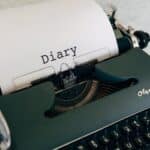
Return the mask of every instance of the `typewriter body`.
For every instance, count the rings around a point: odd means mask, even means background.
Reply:
[[[14,87],[1,89],[2,95],[0,98],[0,148],[3,150],[11,149],[9,150],[90,150],[94,149],[105,150],[115,150],[150,149],[150,103],[149,99],[150,93],[150,73],[148,69],[150,65],[150,57],[141,49],[145,48],[150,40],[149,34],[142,31],[134,31],[131,27],[127,28],[124,27],[115,20],[115,9],[108,17],[114,32],[118,46],[118,51],[113,50],[112,54],[110,58],[104,53],[105,57],[99,60],[93,60],[93,55],[91,55],[92,61],[81,64],[57,73],[47,77],[44,74],[43,78],[39,77],[39,79],[33,82],[31,87],[14,90]],[[45,54],[41,56],[43,63],[47,64],[49,60],[57,59],[52,52],[49,56]],[[70,54],[75,55],[75,49],[78,47],[71,47],[68,51]],[[19,86],[29,78],[24,78],[23,82],[18,79]],[[77,63],[82,62],[81,59],[77,59]]]
[[[120,123],[123,120],[130,117],[130,116],[134,116],[138,113],[148,110],[150,106],[149,98],[149,94],[146,93],[141,96],[138,92],[143,90],[149,89],[149,73],[146,68],[150,65],[150,61],[149,56],[139,49],[135,49],[120,57],[96,65],[97,74],[105,80],[111,80],[110,77],[107,79],[106,72],[108,73],[110,75],[121,78],[136,78],[139,82],[136,84],[116,92],[108,96],[101,98],[96,101],[69,112],[64,113],[56,117],[50,118],[44,116],[45,111],[49,109],[53,105],[54,95],[54,91],[51,91],[52,85],[51,83],[47,82],[31,88],[25,91],[18,93],[9,96],[1,97],[1,110],[7,119],[8,124],[11,132],[12,142],[12,149],[18,150],[33,149],[39,150],[43,149],[47,150],[62,147],[69,143],[76,142],[74,145],[75,149],[77,149],[78,144],[83,144],[77,141],[83,139],[84,143],[84,137],[106,129],[114,124]],[[128,66],[125,68],[121,67],[124,65]],[[105,72],[104,74],[101,74],[101,71]],[[110,140],[114,140],[112,137]]]

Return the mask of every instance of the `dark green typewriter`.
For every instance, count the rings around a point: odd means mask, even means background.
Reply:
[[[149,69],[150,63],[150,57],[141,49],[145,48],[150,40],[150,35],[142,31],[136,31],[132,32],[132,29],[126,29],[120,25],[116,24],[115,13],[114,11],[109,17],[111,23],[115,33],[120,51],[120,56],[109,59],[99,63],[95,62],[79,66],[74,69],[55,75],[45,79],[34,82],[32,87],[4,96],[0,96],[0,150],[6,150],[8,149],[13,150],[97,150],[150,150],[150,73]],[[138,40],[138,48],[136,45]]]

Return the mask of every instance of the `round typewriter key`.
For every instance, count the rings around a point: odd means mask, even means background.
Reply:
[[[150,118],[149,113],[150,112],[146,111],[145,112],[144,111],[140,117],[140,120],[144,126],[150,126]]]
[[[132,136],[133,139],[137,134],[143,134],[142,127],[141,123],[140,122],[137,118],[137,117],[133,119],[130,124],[131,124],[132,129],[133,131],[131,136]]]
[[[106,145],[110,143],[110,139],[106,136],[103,135],[100,139],[101,143],[104,145]]]
[[[122,127],[122,131],[124,135],[129,136],[131,134],[132,130],[128,125],[126,125]]]
[[[109,132],[110,134],[111,142],[116,143],[118,143],[121,139],[121,133],[119,129],[119,124],[117,124],[111,127]]]
[[[150,132],[148,132],[146,133],[145,134],[146,139],[150,141]]]
[[[138,137],[134,139],[134,142],[137,148],[141,148],[144,147],[144,143],[145,144],[143,139],[139,137]]]
[[[111,133],[112,140],[118,140],[120,137],[120,135],[118,131],[117,130],[113,130]]]
[[[148,127],[150,127],[150,119],[146,116],[145,115],[142,119],[143,124]]]
[[[141,126],[139,122],[137,120],[133,120],[131,123],[131,125],[134,129],[138,130]]]
[[[150,141],[150,132],[146,132],[144,135],[144,138],[147,143],[149,143]]]
[[[130,142],[126,142],[128,143],[124,143],[124,150],[134,150],[134,147],[132,143]]]
[[[76,150],[87,150],[85,146],[83,145],[78,145],[76,148]]]
[[[74,150],[87,150],[88,148],[87,147],[87,143],[86,145],[84,141],[80,141],[76,143],[75,142],[73,149]]]
[[[91,150],[94,150],[99,149],[99,144],[97,140],[96,139],[92,139],[88,141],[88,144]]]

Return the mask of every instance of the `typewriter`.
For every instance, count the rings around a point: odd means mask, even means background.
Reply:
[[[150,62],[150,58],[143,50],[148,44],[150,40],[149,34],[140,30],[135,30],[131,27],[125,27],[116,20],[115,16],[116,10],[114,9],[106,15],[96,3],[91,0],[82,0],[78,1],[70,0],[64,0],[60,1],[56,0],[52,2],[28,7],[10,9],[0,12],[0,19],[4,28],[11,27],[4,35],[5,29],[0,37],[3,50],[1,50],[1,59],[3,62],[0,66],[3,72],[0,76],[0,85],[1,89],[0,104],[0,150],[96,150],[150,150],[150,103],[149,99],[150,93],[150,74],[149,70]],[[77,16],[80,22],[85,14],[92,15],[89,20],[84,18],[82,31],[86,34],[86,27],[85,23],[92,21],[95,27],[99,26],[103,19],[107,22],[101,25],[102,30],[97,30],[97,34],[92,28],[89,32],[96,36],[91,38],[82,41],[81,48],[87,41],[88,46],[94,46],[100,44],[95,41],[102,37],[100,40],[110,44],[109,48],[113,48],[112,55],[108,54],[108,49],[100,49],[98,52],[92,51],[83,57],[76,57],[78,46],[73,46],[62,51],[56,52],[51,51],[47,53],[39,50],[42,65],[47,65],[52,64],[56,73],[52,73],[51,67],[44,66],[40,71],[32,74],[24,74],[18,78],[14,78],[16,71],[19,75],[25,70],[29,72],[28,67],[32,70],[37,67],[32,66],[35,62],[36,52],[26,56],[25,51],[17,51],[20,47],[13,44],[18,40],[18,44],[22,45],[21,37],[26,36],[26,33],[34,31],[39,33],[42,38],[40,40],[32,33],[25,41],[24,47],[28,49],[28,44],[36,44],[39,46],[33,46],[33,49],[47,44],[46,38],[42,44],[43,35],[42,32],[47,26],[39,31],[39,26],[44,24],[40,21],[37,24],[35,15],[41,17],[45,21],[50,14],[58,19],[53,19],[51,23],[60,20],[64,23],[63,25],[69,24],[66,29],[73,25],[68,18],[74,16],[73,20],[76,22]],[[69,41],[70,37],[75,38],[71,35],[66,37],[62,32],[62,38],[53,36],[49,45],[54,44],[56,39],[62,39],[62,43],[58,43],[62,46],[64,41]],[[51,13],[57,9],[53,6],[58,6],[60,12],[66,10],[70,12],[73,8],[74,13],[67,15],[67,13],[61,14]],[[31,23],[33,18],[27,15],[21,20],[22,16],[20,14],[31,13],[34,8],[35,10],[33,14],[35,24]],[[57,71],[57,67],[65,60],[64,66],[61,71]],[[96,22],[100,12],[103,14],[100,22]],[[53,26],[51,31],[44,32],[44,36],[53,32]],[[84,13],[83,17],[79,12],[78,6]],[[54,31],[58,36],[61,30],[58,29]],[[100,32],[105,33],[110,33],[110,35],[99,35]],[[26,18],[29,18],[30,24],[26,24]],[[76,29],[77,23],[74,27],[75,32],[81,32]],[[7,38],[10,32],[13,38]],[[72,65],[72,60],[76,61],[76,65]],[[9,57],[10,62],[6,60],[5,56]],[[80,34],[80,38],[88,36]],[[11,43],[5,43],[5,38]],[[46,22],[48,26],[52,24]],[[105,31],[108,27],[110,31]],[[19,33],[24,30],[24,34]],[[10,20],[11,26],[8,25]],[[96,19],[93,15],[97,15]],[[2,18],[5,14],[5,19]],[[94,12],[95,9],[99,11]],[[42,15],[44,11],[44,18]],[[27,63],[31,63],[31,66]]]

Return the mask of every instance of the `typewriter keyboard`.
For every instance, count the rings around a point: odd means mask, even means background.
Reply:
[[[95,149],[102,150],[150,150],[150,110],[146,110],[146,111],[139,113],[126,119],[120,121],[110,126],[103,129],[101,129],[78,140],[73,142],[70,144],[59,149],[62,150],[97,150]]]

